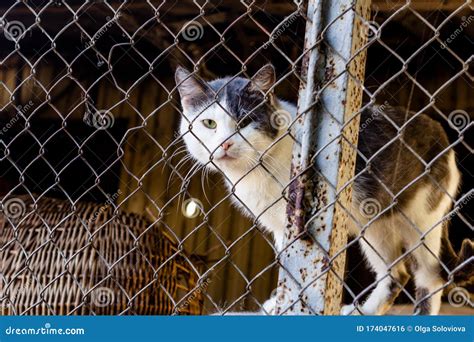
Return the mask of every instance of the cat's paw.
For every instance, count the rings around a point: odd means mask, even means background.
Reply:
[[[274,315],[275,314],[276,304],[276,296],[274,296],[267,300],[266,300],[262,306],[264,308],[261,311],[262,314],[270,315]]]
[[[341,310],[341,315],[361,315],[360,311],[354,306],[356,305],[351,304],[349,305],[344,305]]]

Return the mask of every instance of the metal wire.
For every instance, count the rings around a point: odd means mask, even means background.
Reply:
[[[157,1],[20,1],[0,5],[1,50],[0,119],[1,210],[3,237],[0,299],[3,311],[20,314],[59,313],[53,303],[63,305],[65,314],[79,314],[87,306],[92,314],[168,313],[172,314],[211,313],[221,314],[251,310],[261,313],[323,314],[307,297],[309,289],[329,277],[335,280],[331,283],[359,313],[365,297],[381,282],[388,278],[401,288],[404,302],[419,306],[438,291],[449,290],[448,299],[453,307],[472,306],[468,288],[455,283],[455,274],[473,264],[473,257],[456,266],[444,264],[425,242],[426,236],[441,224],[455,225],[461,237],[471,238],[473,227],[467,210],[474,190],[467,160],[473,154],[467,135],[473,124],[471,120],[472,101],[447,103],[442,95],[462,79],[471,79],[472,56],[460,55],[459,40],[472,38],[472,1],[456,2],[456,6],[440,4],[427,8],[416,1],[373,2],[370,19],[356,10],[358,2],[341,9],[338,0],[327,6],[338,13],[330,20],[324,16],[315,39],[302,40],[310,25],[307,2],[222,2],[215,4],[186,1],[180,4]],[[287,130],[261,154],[260,162],[234,183],[211,157],[207,165],[190,164],[177,127],[181,117],[191,127],[196,123],[183,116],[172,70],[179,64],[189,65],[193,76],[205,81],[220,76],[217,72],[228,69],[229,83],[237,77],[250,77],[261,61],[275,63],[279,77],[271,88],[295,99],[300,85],[305,90],[311,82],[311,101],[300,102],[297,118],[278,117],[275,128]],[[424,231],[403,212],[405,223],[419,233],[419,241],[387,265],[388,273],[374,280],[361,275],[357,264],[350,262],[345,275],[341,273],[339,259],[354,257],[353,247],[362,241],[382,260],[382,256],[364,235],[372,223],[395,207],[399,197],[424,176],[452,200],[453,209],[441,220]],[[403,128],[396,125],[382,109],[378,114],[393,123],[398,133],[384,148],[368,159],[362,155],[348,128],[369,129],[371,122],[359,122],[361,113],[384,97],[383,108],[398,104],[416,112],[414,118],[429,111],[450,133],[450,146],[428,164],[403,139]],[[378,178],[393,202],[385,208],[375,201],[376,210],[366,224],[358,221],[345,197],[357,178],[369,170],[370,162],[394,142],[401,142],[426,169],[396,194]],[[296,133],[307,116],[313,112],[323,115],[337,127],[337,134],[326,139],[286,184],[282,184],[274,170],[261,162],[271,149],[286,137],[301,145],[301,137]],[[334,195],[321,204],[313,203],[299,231],[287,237],[285,246],[279,251],[257,221],[281,201],[293,206],[298,200],[290,185],[301,178],[307,183],[316,179]],[[420,248],[425,248],[439,263],[450,279],[440,288],[419,298],[389,272]],[[231,208],[232,201],[251,212],[247,202],[234,192],[237,185],[256,169],[273,178],[284,190],[266,209],[247,218]],[[353,241],[339,240],[340,248],[325,244],[318,232],[310,235],[309,242],[302,242],[310,230],[336,208],[362,231]],[[455,199],[431,174],[432,164],[452,149],[466,151],[458,164],[466,180],[460,195]],[[351,165],[330,173],[313,167],[337,144],[344,145],[351,157],[359,155],[368,165],[356,175]],[[420,78],[424,65],[436,57],[426,57],[429,48],[448,63],[457,62],[456,71],[441,81]],[[303,245],[325,259],[303,283],[294,270],[309,267],[293,251]],[[336,66],[322,74],[306,74],[305,56],[323,51]],[[282,297],[275,288],[288,278],[295,287],[291,302],[280,303],[278,312],[269,312],[262,306],[266,299]],[[345,116],[334,110],[334,94],[344,99],[349,91],[359,92],[364,104]],[[402,22],[405,15],[425,31],[419,40],[393,33],[391,25]],[[381,78],[373,55],[380,50],[400,68]],[[42,199],[57,198],[59,223],[53,226],[40,209]],[[118,222],[123,225],[127,245],[113,254],[115,236],[100,235]],[[361,25],[331,41],[331,32],[350,15]],[[169,254],[153,248],[149,241],[158,229],[171,243]],[[55,235],[66,222],[79,222],[73,229],[87,232],[83,237]],[[45,250],[59,251],[59,260],[50,260],[39,269],[35,261]],[[34,218],[47,235],[21,235]],[[345,36],[363,43],[347,55],[342,52]],[[152,295],[158,292],[171,304],[171,311],[162,310]],[[77,208],[90,201],[100,203],[78,219]],[[122,216],[128,211],[137,213],[138,231]],[[364,83],[352,64],[364,63],[368,53]],[[411,90],[406,101],[391,91],[395,88]],[[314,126],[308,133],[317,138],[327,133]],[[89,266],[80,265],[85,250],[91,253]],[[332,299],[323,293],[319,299],[326,309]],[[406,40],[417,46],[408,54],[403,50]],[[135,284],[128,289],[124,284],[123,271]],[[228,113],[215,92],[213,103]],[[71,286],[79,287],[76,298],[67,295]],[[92,277],[95,266],[104,268],[99,278]],[[212,165],[220,175],[209,176],[207,169]],[[414,91],[422,100],[412,105]],[[234,134],[251,144],[238,129]],[[338,87],[344,79],[352,89]],[[225,192],[224,179],[234,185]],[[47,294],[60,291],[56,300]],[[206,146],[190,129],[188,133]],[[36,298],[32,303],[25,300],[29,295]],[[86,173],[83,179],[73,169]],[[179,276],[188,280],[177,285]],[[392,39],[402,42],[395,48]],[[330,304],[339,310],[340,302]],[[15,272],[8,270],[15,263]],[[213,156],[217,150],[207,150]]]

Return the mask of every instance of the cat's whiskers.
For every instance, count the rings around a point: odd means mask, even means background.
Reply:
[[[287,166],[277,159],[271,155],[268,151],[264,152],[263,157],[261,152],[257,150],[259,154],[258,159],[254,160],[255,165],[259,164],[260,168],[258,167],[255,168],[260,175],[265,176],[270,172],[274,176],[280,181],[286,178],[288,174],[284,171],[287,169]],[[243,151],[242,156],[249,156],[244,152],[255,152],[256,150],[252,148],[244,148],[240,150]],[[262,159],[260,162],[260,158]]]
[[[204,168],[204,166],[198,162],[195,162],[186,175],[184,176],[181,188],[180,190],[182,191],[190,182],[192,177],[203,168]]]
[[[203,171],[201,173],[201,186],[205,199],[209,202],[207,203],[211,203],[211,202],[208,197],[205,188],[205,184],[204,184],[206,177],[208,177],[209,169],[209,167],[204,167]],[[209,186],[209,182],[206,183],[208,183],[208,187]],[[207,179],[208,182],[208,178]]]
[[[271,170],[270,171],[274,174],[272,175],[276,175],[279,180],[284,179],[286,183],[288,176],[289,169],[288,171],[288,165],[285,163],[283,163],[270,154],[266,153],[264,156],[263,161],[266,162],[264,166],[268,166]],[[265,160],[266,157],[269,160]]]
[[[184,152],[187,152],[187,148],[186,145],[182,145],[184,146],[181,146],[174,150],[170,157],[167,159],[171,160],[176,156]]]
[[[164,171],[164,169],[167,164],[169,164],[171,169],[170,174],[170,178],[172,175],[172,174],[176,172],[176,168],[179,163],[175,166],[173,167],[172,163],[172,159],[177,156],[183,153],[187,153],[187,149],[186,146],[181,146],[175,150],[169,158],[167,158],[167,162],[164,163],[162,169],[162,174]]]
[[[179,206],[180,206],[182,202],[183,202],[189,185],[192,177],[202,168],[204,167],[203,165],[198,162],[195,162],[191,167],[187,174],[183,177],[182,183],[179,192],[178,200]]]
[[[256,159],[244,154],[244,155],[241,156],[246,159],[242,160],[247,163],[246,168],[248,171],[243,175],[242,175],[241,179],[244,179],[247,175],[252,173],[252,172],[256,171],[257,173],[261,171],[260,169],[259,171],[259,163]]]
[[[181,168],[185,167],[187,161],[190,161],[188,160],[193,159],[193,156],[191,154],[187,154],[186,156],[177,163],[174,169],[175,169],[178,174]]]
[[[178,175],[181,180],[182,178],[180,172],[179,172],[181,167],[183,167],[188,161],[193,159],[192,155],[188,154],[181,160],[180,160],[176,166],[172,167],[170,174],[168,178],[167,185],[166,189],[169,190],[171,180],[172,180],[174,174]]]
[[[182,145],[175,149],[171,155],[172,156],[167,157],[167,161],[171,163],[173,158],[178,155],[182,153],[183,153],[187,152],[187,148],[186,145]],[[162,168],[162,172],[164,172],[165,165],[168,163],[164,163]],[[170,146],[171,148],[171,145]],[[168,148],[169,150],[169,147]]]
[[[161,174],[162,173],[163,174],[165,166],[167,163],[170,167],[171,171],[170,170],[170,175],[174,174],[172,173],[177,173],[178,170],[177,167],[184,159],[184,163],[185,162],[191,158],[193,157],[185,154],[182,159],[177,164],[173,166],[171,159],[168,159],[168,162],[163,165]],[[178,153],[174,155],[177,156],[188,152],[186,151],[181,151]]]

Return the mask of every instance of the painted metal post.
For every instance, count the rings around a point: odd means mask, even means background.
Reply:
[[[362,87],[365,70],[365,51],[363,47],[367,40],[367,27],[363,24],[369,16],[370,0],[308,0],[304,56],[302,62],[302,82],[299,89],[298,116],[292,129],[298,141],[294,147],[292,163],[292,180],[288,189],[289,204],[287,208],[288,222],[284,248],[279,255],[280,268],[275,314],[338,314],[340,309],[345,261],[345,246],[347,242],[347,211],[351,206],[351,188],[349,182],[354,173],[359,122],[358,112],[362,102]]]

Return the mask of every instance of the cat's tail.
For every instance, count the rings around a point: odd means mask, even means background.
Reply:
[[[456,252],[449,240],[447,227],[444,227],[443,234],[440,258],[441,262],[448,267],[451,272],[453,272],[453,280],[456,285],[474,285],[474,242],[469,239],[464,239],[459,252]],[[444,272],[443,276],[447,282],[449,273]]]

